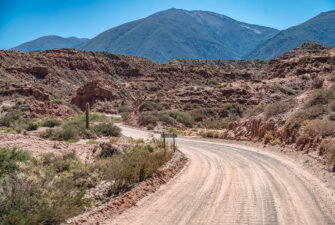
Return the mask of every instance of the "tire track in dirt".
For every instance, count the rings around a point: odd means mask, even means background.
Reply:
[[[163,224],[252,224],[335,224],[335,216],[330,212],[335,212],[334,199],[326,200],[322,193],[318,193],[311,182],[304,177],[300,177],[300,171],[290,166],[283,160],[253,151],[219,144],[183,139],[178,139],[178,145],[190,160],[188,167],[177,177],[162,187],[155,193],[140,201],[137,205],[112,219],[105,221],[101,224],[141,224],[146,225]]]

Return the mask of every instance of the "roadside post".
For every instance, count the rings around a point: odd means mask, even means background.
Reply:
[[[90,105],[87,101],[86,106],[86,111],[85,109],[86,113],[86,129],[90,128],[89,127],[89,111]]]
[[[164,151],[166,151],[166,145],[165,138],[165,134],[164,131],[162,135],[163,139],[164,147]]]
[[[168,138],[172,138],[173,140],[173,150],[175,153],[176,147],[175,142],[175,138],[177,138],[177,134],[173,133],[167,133],[167,134],[163,132],[161,135],[161,138],[163,138],[164,144],[164,148],[166,151],[166,140],[164,139]]]
[[[174,132],[173,135],[173,149],[175,153],[175,138],[176,134]]]

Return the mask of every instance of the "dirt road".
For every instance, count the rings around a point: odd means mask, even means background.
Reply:
[[[106,221],[102,224],[116,224],[121,225],[128,224],[158,225],[171,224],[208,224],[212,225],[221,224],[310,224],[316,225],[329,224],[335,224],[335,198],[334,193],[324,187],[319,180],[308,173],[292,162],[278,156],[267,153],[261,153],[253,149],[245,149],[241,147],[233,147],[218,143],[214,143],[185,139],[178,139],[177,144],[190,160],[186,168],[174,179],[162,187],[155,193],[140,201],[137,206],[132,208],[110,221]],[[134,135],[146,137],[146,132],[123,127],[125,135]]]

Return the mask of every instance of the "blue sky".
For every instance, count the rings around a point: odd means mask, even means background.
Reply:
[[[17,0],[0,0],[0,49],[7,49],[15,46],[27,41],[32,40],[45,35],[57,35],[65,37],[74,36],[91,38],[108,29],[127,22],[145,17],[158,11],[165,10],[173,7],[188,10],[206,10],[219,13],[240,21],[255,24],[267,26],[279,29],[284,29],[301,23],[317,15],[321,12],[335,10],[335,0],[221,0],[117,0]]]

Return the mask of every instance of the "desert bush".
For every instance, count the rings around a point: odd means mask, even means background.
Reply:
[[[194,120],[192,116],[188,113],[182,113],[178,115],[177,114],[176,120],[181,123],[183,124],[187,127],[192,127],[194,123]]]
[[[115,155],[120,154],[120,150],[112,145],[111,143],[105,142],[104,143],[100,143],[100,145],[99,145],[101,149],[101,151],[99,155],[100,158],[106,158],[111,157]]]
[[[230,112],[232,115],[239,116],[241,117],[243,113],[243,108],[240,104],[236,103],[226,103],[222,105],[222,109]]]
[[[271,130],[268,131],[267,130],[263,138],[263,142],[266,144],[273,140],[274,138],[274,132]]]
[[[56,157],[51,154],[42,158],[41,160],[37,159],[32,160],[31,156],[27,153],[20,152],[25,156],[18,161],[27,162],[25,169],[19,172],[20,174],[13,173],[3,179],[0,183],[0,224],[61,224],[65,219],[83,212],[85,208],[90,206],[90,200],[84,198],[85,191],[82,187],[86,181],[90,174],[85,165],[81,164],[77,159],[69,154],[62,157]],[[8,158],[7,162],[12,161]]]
[[[280,145],[281,144],[281,140],[278,138],[276,138],[270,141],[271,145]]]
[[[53,103],[58,104],[65,104],[65,101],[62,99],[57,98],[59,99],[55,99],[54,98]]]
[[[0,178],[5,175],[7,175],[11,174],[15,171],[19,169],[18,168],[17,162],[25,162],[29,160],[30,160],[30,155],[26,152],[19,150],[15,148],[11,149],[7,148],[0,148]]]
[[[246,118],[250,118],[250,117],[258,115],[264,112],[264,108],[265,108],[264,104],[259,104],[259,105],[248,107],[250,108],[247,108],[243,114],[244,117]]]
[[[150,101],[146,101],[142,103],[140,107],[140,111],[160,111],[164,109],[164,105],[163,105],[160,103],[158,103]]]
[[[171,158],[171,151],[164,152],[163,150],[153,149],[152,146],[148,147],[148,145],[137,145],[131,149],[126,153],[121,155],[115,156],[104,162],[108,164],[102,167],[107,171],[104,172],[105,176],[105,179],[111,180],[115,180],[115,185],[111,193],[118,193],[130,185],[144,180],[149,177],[162,165]]]
[[[52,138],[53,140],[64,141],[77,141],[79,138],[79,134],[78,129],[77,131],[74,127],[70,127],[68,126],[63,128],[55,130],[52,133]]]
[[[216,86],[220,84],[217,80],[209,80],[207,83],[207,85]]]
[[[310,120],[315,119],[322,115],[326,110],[325,107],[319,106],[313,106],[306,109],[301,110],[295,113],[290,117],[285,126],[290,129],[295,128],[293,127],[298,127],[306,120]]]
[[[5,115],[0,117],[0,126],[10,127],[11,126],[17,123],[18,123],[21,118],[22,113],[19,111],[15,110],[11,110]]]
[[[265,111],[264,111],[266,119],[270,118],[270,117],[278,115],[286,112],[290,109],[291,105],[290,102],[286,101],[279,101],[268,105],[265,107]]]
[[[189,103],[191,102],[187,103],[183,106],[183,110],[186,111],[190,111],[191,110],[200,108],[200,105],[196,103]]]
[[[199,133],[201,134],[200,135],[204,138],[220,138],[220,133],[217,131],[203,131]]]
[[[335,98],[335,90],[333,89],[316,89],[318,90],[314,90],[308,101],[305,105],[304,107],[307,108],[318,105],[325,105],[331,103]]]
[[[129,115],[129,112],[122,112],[121,115],[122,120],[125,121]]]
[[[31,122],[27,124],[26,130],[29,131],[37,130],[38,126],[38,124]]]
[[[303,133],[310,136],[311,137],[319,136],[323,137],[328,136],[334,134],[335,130],[335,122],[324,119],[322,120],[317,119],[315,120],[307,121],[306,124],[303,129]]]
[[[325,155],[327,159],[327,163],[332,166],[335,166],[335,141],[331,139],[323,139],[320,145],[319,152],[320,155]]]
[[[153,113],[149,112],[144,112],[140,115],[139,120],[140,124],[144,126],[148,126],[146,125],[151,124],[156,125],[158,120],[159,120],[157,115]]]
[[[161,113],[157,116],[159,117],[159,121],[161,121],[166,125],[173,125],[175,121],[174,120],[172,117],[170,117],[168,113]]]
[[[129,112],[127,113],[131,112],[131,108],[130,107],[126,105],[122,105],[121,107],[120,105],[118,112],[119,110],[119,114],[120,113]]]
[[[147,130],[154,130],[155,126],[155,125],[151,123],[147,125]]]
[[[57,119],[53,118],[48,118],[44,119],[41,123],[41,126],[44,127],[53,127],[61,125],[61,121]]]
[[[146,145],[140,144],[131,148],[122,154],[110,154],[114,152],[109,148],[105,152],[103,157],[98,157],[96,162],[87,164],[82,163],[76,156],[75,152],[69,153],[62,156],[56,156],[50,153],[42,155],[36,158],[31,157],[29,153],[14,150],[0,149],[0,172],[6,176],[0,177],[0,224],[61,224],[68,218],[72,217],[79,214],[92,207],[92,201],[85,197],[85,190],[96,186],[100,181],[104,180],[113,181],[114,185],[110,187],[109,191],[110,195],[117,194],[123,191],[131,185],[141,181],[149,177],[161,166],[170,159],[172,155],[171,151],[164,152],[161,148],[154,148],[158,145]],[[17,166],[23,162],[25,166]]]
[[[90,122],[91,121],[104,122],[109,121],[109,119],[106,115],[94,112],[90,112],[89,115]],[[81,121],[85,121],[86,119],[86,115],[85,113],[81,113],[75,120]]]
[[[194,119],[196,122],[200,122],[207,118],[207,116],[204,112],[204,110],[193,110],[195,111],[191,111],[190,114]]]
[[[278,90],[284,94],[290,95],[294,95],[297,94],[297,91],[295,91],[287,87],[282,86],[278,84],[274,84],[273,87],[274,88]]]
[[[91,128],[93,129],[91,130],[95,131],[96,134],[106,136],[110,136],[119,137],[121,134],[121,130],[120,128],[116,126],[111,123],[102,123],[97,125]]]

